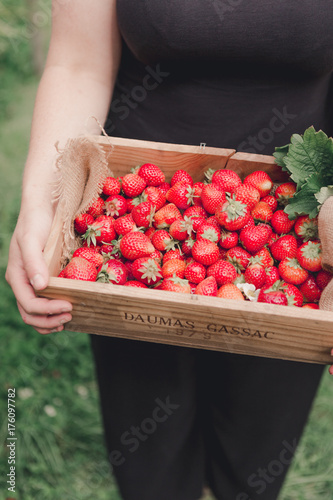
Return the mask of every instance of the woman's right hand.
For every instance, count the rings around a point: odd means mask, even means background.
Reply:
[[[37,297],[34,290],[42,290],[48,285],[49,273],[43,254],[43,250],[51,227],[52,219],[51,211],[28,207],[22,207],[16,227],[10,245],[8,264],[6,272],[6,279],[13,291],[17,300],[18,308],[24,322],[32,326],[41,334],[46,334],[63,330],[63,324],[71,320],[72,305],[68,301],[42,298]]]

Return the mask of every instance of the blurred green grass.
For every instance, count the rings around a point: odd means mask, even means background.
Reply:
[[[0,422],[1,439],[4,444],[7,436],[7,387],[15,387],[17,392],[17,500],[58,500],[63,497],[69,500],[120,500],[114,480],[109,472],[104,445],[96,383],[88,336],[84,334],[65,332],[42,337],[32,329],[23,324],[17,311],[15,299],[4,279],[4,273],[10,236],[18,214],[20,199],[21,175],[27,150],[33,102],[37,83],[33,80],[23,84],[16,83],[11,89],[11,103],[7,111],[6,121],[0,122],[0,165],[2,181],[0,185],[0,294],[2,298],[0,312],[0,334],[2,353],[0,380]],[[305,432],[279,500],[331,500],[333,496],[333,381],[326,371]],[[0,473],[4,478],[8,471],[5,445],[1,450]],[[212,499],[207,495],[204,500]]]

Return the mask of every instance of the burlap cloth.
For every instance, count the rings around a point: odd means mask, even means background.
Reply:
[[[102,191],[103,185],[106,178],[110,174],[109,170],[107,157],[110,152],[106,153],[104,148],[92,139],[84,137],[74,139],[70,139],[63,150],[58,150],[58,155],[56,163],[58,177],[54,192],[54,200],[57,204],[56,219],[63,222],[63,240],[62,265],[66,263],[71,254],[79,245],[79,239],[75,237],[74,224],[74,220],[76,216],[85,212],[99,195]]]
[[[319,224],[318,222],[319,235],[322,245],[322,264],[323,268],[333,274],[333,196],[327,199],[321,208],[319,214]],[[333,280],[332,280],[323,291],[320,300],[319,305],[320,309],[329,310],[333,311]]]

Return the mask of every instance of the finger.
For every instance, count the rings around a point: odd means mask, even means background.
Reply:
[[[36,290],[43,290],[47,285],[49,277],[49,271],[43,256],[42,247],[37,234],[36,235],[29,231],[29,235],[23,237],[19,243],[23,262],[23,267],[31,284]]]
[[[72,316],[68,313],[57,315],[39,315],[27,314],[25,310],[18,303],[18,308],[23,320],[26,324],[34,327],[35,328],[39,328],[51,330],[61,327],[65,324],[72,320]]]
[[[36,297],[35,293],[24,269],[18,246],[13,243],[11,251],[11,256],[6,276],[7,281],[10,284],[18,302],[27,314],[39,314],[43,315],[60,314],[64,312],[69,312],[72,310],[72,306],[70,302],[63,300],[48,299]]]
[[[45,335],[62,331],[65,328],[62,326],[54,329],[50,329],[36,328],[34,329],[39,333],[43,335]]]

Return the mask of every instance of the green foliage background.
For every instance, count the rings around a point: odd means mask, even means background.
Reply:
[[[58,500],[64,498],[71,500],[120,500],[114,480],[110,474],[105,452],[94,369],[87,334],[63,332],[43,337],[21,322],[13,295],[4,278],[10,235],[14,227],[19,209],[21,179],[28,143],[33,103],[38,81],[33,71],[31,38],[27,36],[30,18],[29,3],[22,0],[2,0],[0,5],[0,173],[2,181],[0,185],[0,329],[1,355],[0,388],[0,435],[2,444],[0,455],[0,499],[6,499],[6,475],[8,471],[6,442],[7,432],[7,391],[9,387],[16,387],[17,469],[17,500]],[[279,500],[331,500],[333,496],[333,382],[326,371],[306,430],[284,488]],[[50,0],[41,0],[37,5],[42,12],[50,12]],[[39,29],[49,30],[49,22]]]

